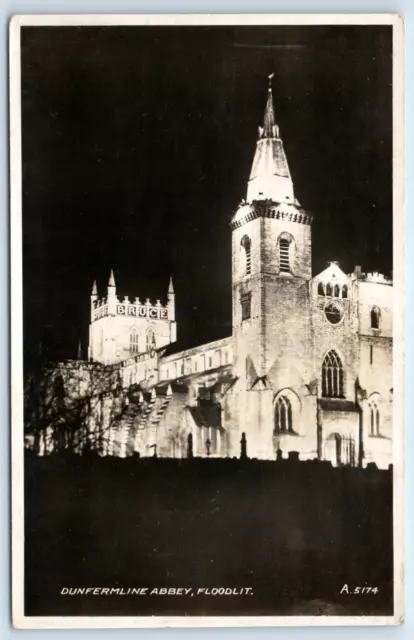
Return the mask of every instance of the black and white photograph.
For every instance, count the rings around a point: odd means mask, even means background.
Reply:
[[[400,17],[364,16],[174,16],[142,17],[17,16],[11,24],[10,95],[11,159],[13,573],[14,625],[22,627],[213,625],[398,624],[403,616],[403,325],[404,271],[402,113],[403,31]]]

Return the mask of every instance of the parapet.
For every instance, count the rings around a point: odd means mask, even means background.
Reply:
[[[350,278],[361,280],[361,281],[370,283],[392,285],[393,283],[393,279],[379,272],[371,272],[363,273],[360,266],[356,266],[352,274],[348,274]]]
[[[164,305],[157,299],[154,304],[148,297],[143,303],[138,297],[133,299],[126,296],[122,298],[117,297],[113,307],[115,312],[110,315],[134,317],[144,319],[170,321],[168,304]],[[101,318],[109,315],[108,299],[104,297],[93,302],[92,318],[92,322],[99,320]]]
[[[383,284],[392,284],[393,282],[392,278],[388,277],[381,273],[377,272],[366,273],[365,281],[369,282]]]

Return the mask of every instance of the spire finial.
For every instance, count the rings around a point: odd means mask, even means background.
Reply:
[[[269,138],[278,137],[274,135],[276,131],[275,126],[275,120],[273,100],[272,87],[272,79],[274,75],[272,72],[268,77],[268,96],[265,111],[263,128],[260,132],[262,138]]]
[[[93,281],[93,282],[91,295],[93,296],[97,296],[97,287],[96,280]]]

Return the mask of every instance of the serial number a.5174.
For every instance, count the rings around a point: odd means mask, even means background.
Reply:
[[[345,583],[340,591],[340,595],[354,595],[371,594],[375,595],[379,593],[378,587],[365,585],[366,586],[352,586]]]

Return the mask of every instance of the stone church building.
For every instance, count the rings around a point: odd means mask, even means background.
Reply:
[[[59,399],[58,423],[68,406],[86,406],[77,426],[77,436],[59,435],[56,419],[48,424],[41,435],[39,453],[48,453],[58,446],[71,446],[80,451],[86,445],[104,455],[178,457],[196,456],[239,457],[242,449],[251,458],[272,459],[297,451],[301,460],[320,458],[338,465],[364,466],[371,461],[384,468],[392,462],[392,281],[380,273],[365,273],[358,266],[348,275],[333,261],[318,275],[312,275],[312,219],[296,198],[289,165],[275,119],[272,91],[269,86],[263,124],[259,132],[246,194],[231,221],[232,267],[232,334],[226,338],[183,351],[176,350],[175,293],[171,279],[165,303],[117,297],[115,274],[111,273],[105,297],[99,297],[95,283],[92,291],[88,361],[67,361],[55,367],[48,393],[53,405]]]

